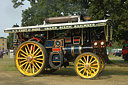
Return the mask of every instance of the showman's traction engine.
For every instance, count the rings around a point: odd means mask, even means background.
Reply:
[[[5,33],[13,33],[13,44],[15,51],[15,64],[20,73],[26,76],[36,76],[40,73],[50,73],[54,72],[64,66],[65,67],[69,66],[69,62],[73,61],[76,74],[82,78],[89,79],[95,78],[101,72],[102,72],[105,66],[105,60],[104,55],[106,51],[106,47],[111,43],[112,39],[112,34],[113,24],[111,20],[104,20],[88,21],[80,20],[80,16],[66,16],[64,17],[58,17],[48,18],[44,20],[44,24],[42,25],[32,26],[20,27],[17,25],[13,26],[15,27],[4,29]]]

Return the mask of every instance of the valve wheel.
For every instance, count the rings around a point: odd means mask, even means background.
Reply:
[[[97,57],[98,56],[92,53],[88,52],[87,53],[83,53],[78,56],[75,61],[75,70],[78,76],[80,76],[82,78],[88,79],[92,79],[96,77],[96,75],[97,77],[100,72],[101,68],[101,64],[100,59]]]
[[[39,74],[40,72],[44,70],[47,64],[47,54],[45,49],[40,43],[33,41],[28,41],[23,43],[18,47],[15,58],[15,63],[17,68],[20,72],[22,74],[26,76],[35,76]]]

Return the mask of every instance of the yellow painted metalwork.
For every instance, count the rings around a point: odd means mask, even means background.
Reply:
[[[80,55],[76,58],[75,64],[75,68],[76,72],[80,77],[89,79],[93,78],[99,74],[101,66],[100,63],[101,65],[99,58],[98,60],[98,56],[97,58],[94,54],[90,53],[84,53]]]
[[[71,46],[71,54],[73,58],[74,56],[74,46]]]
[[[112,40],[113,30],[112,26],[111,25],[110,32],[110,40]]]
[[[107,31],[106,38],[106,42],[108,42],[108,24],[107,26]]]
[[[40,47],[40,46],[33,42],[27,42],[21,45],[20,46],[17,51],[16,53],[15,60],[16,66],[17,68],[23,75],[28,76],[34,76],[38,74],[41,70],[44,65],[44,54],[41,48]]]
[[[100,72],[102,72],[104,68],[105,65],[103,59],[98,55],[97,55],[99,58],[101,62],[101,68]]]

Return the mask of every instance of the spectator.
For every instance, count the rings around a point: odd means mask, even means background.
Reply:
[[[8,50],[6,50],[6,54],[8,55]]]
[[[0,58],[3,58],[3,51],[0,51]]]

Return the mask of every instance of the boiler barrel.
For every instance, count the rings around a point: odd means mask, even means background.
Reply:
[[[62,49],[65,51],[66,51],[66,53],[70,56],[75,57],[73,56],[77,55],[81,54],[83,49],[92,49],[94,47],[82,47],[79,45],[71,45],[73,46],[68,46]]]
[[[76,55],[81,54],[82,50],[81,52],[82,48],[82,47],[78,45],[74,46],[68,46],[62,49],[68,53],[68,55],[74,57]]]

